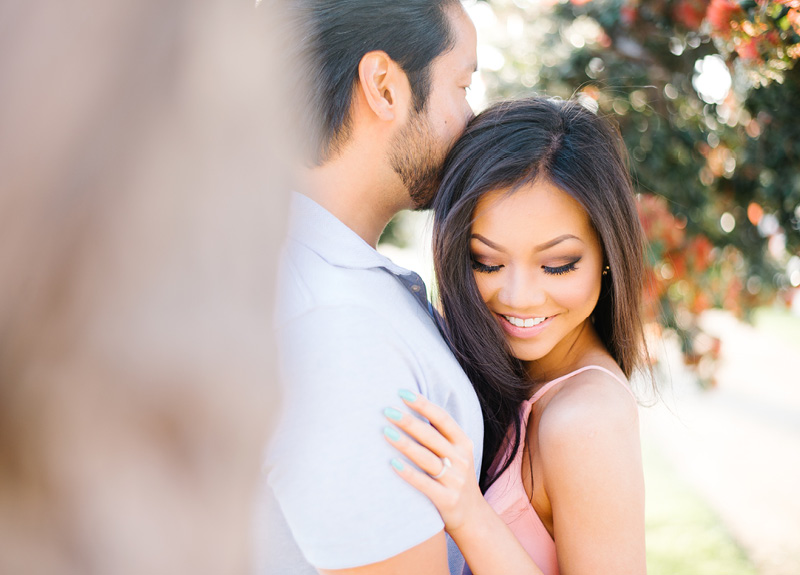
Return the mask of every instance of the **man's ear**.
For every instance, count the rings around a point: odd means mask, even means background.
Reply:
[[[359,87],[365,99],[366,103],[379,119],[387,121],[393,120],[399,114],[406,110],[410,96],[410,88],[406,75],[398,65],[384,51],[371,51],[364,55],[359,64]]]

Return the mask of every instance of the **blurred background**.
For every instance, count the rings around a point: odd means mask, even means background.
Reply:
[[[650,575],[797,575],[800,571],[800,326],[800,68],[800,0],[466,0],[479,34],[479,66],[469,96],[476,112],[497,99],[534,93],[563,98],[578,97],[586,107],[617,119],[630,154],[631,169],[639,194],[640,213],[650,245],[646,309],[652,360],[660,388],[659,398],[644,398],[641,413],[648,490],[647,513],[648,561]],[[419,271],[431,287],[430,224],[425,214],[402,213],[387,229],[379,249],[401,264]]]

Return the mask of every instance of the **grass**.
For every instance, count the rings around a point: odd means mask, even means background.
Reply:
[[[684,482],[679,477],[653,446],[645,442],[643,451],[647,492],[646,509],[647,562],[649,575],[757,575],[757,571],[742,549],[738,546],[712,509]]]

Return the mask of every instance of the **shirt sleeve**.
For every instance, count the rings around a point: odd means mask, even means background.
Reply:
[[[270,484],[291,532],[306,559],[317,568],[336,569],[360,566],[384,560],[425,541],[443,529],[441,518],[430,501],[396,475],[388,462],[399,455],[383,438],[383,428],[389,424],[382,413],[390,405],[407,411],[396,394],[400,387],[419,391],[420,372],[408,346],[375,311],[351,307],[329,307],[311,311],[284,327],[279,335],[282,377],[284,389],[281,423],[275,435],[268,462]]]

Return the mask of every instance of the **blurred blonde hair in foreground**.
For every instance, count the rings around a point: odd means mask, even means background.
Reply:
[[[0,272],[0,573],[160,574],[242,573],[248,570],[251,504],[275,395],[271,321],[275,259],[284,223],[289,141],[280,89],[284,73],[274,60],[275,10],[229,0],[88,2],[5,0],[0,6]]]

